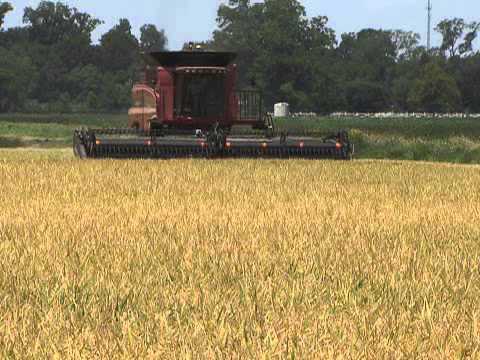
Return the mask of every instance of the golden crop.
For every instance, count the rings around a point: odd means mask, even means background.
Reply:
[[[0,153],[0,162],[0,355],[9,358],[283,358],[441,358],[480,357],[480,167],[406,162],[265,161],[261,160],[97,161],[12,157]]]

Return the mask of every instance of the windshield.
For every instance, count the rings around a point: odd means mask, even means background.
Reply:
[[[176,74],[176,81],[175,111],[177,116],[206,117],[223,117],[225,110],[225,78],[224,74]]]

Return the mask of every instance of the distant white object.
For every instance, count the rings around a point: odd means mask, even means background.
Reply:
[[[414,112],[410,113],[397,113],[393,112],[373,113],[359,113],[340,112],[336,112],[329,115],[333,117],[344,118],[373,118],[371,117],[387,119],[405,118],[409,119],[414,118],[433,118],[438,119],[451,118],[455,119],[462,118],[473,118],[477,119],[480,118],[480,114],[464,113],[425,113],[427,112],[417,113]],[[294,117],[296,114],[293,114]]]
[[[286,117],[290,115],[289,106],[289,104],[287,103],[278,103],[274,105],[274,117]]]

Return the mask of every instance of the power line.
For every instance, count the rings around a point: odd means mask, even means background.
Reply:
[[[428,9],[427,7],[428,13],[428,22],[427,41],[427,51],[430,52],[431,44],[431,23],[432,7],[431,0],[428,0]]]

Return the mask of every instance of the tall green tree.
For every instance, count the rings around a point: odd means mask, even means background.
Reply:
[[[467,23],[461,18],[455,18],[451,19],[446,19],[442,21],[434,29],[442,35],[442,43],[440,49],[449,56],[452,57],[469,53],[473,51],[473,43],[477,37],[480,27],[480,23],[476,22]]]
[[[423,74],[422,69],[424,65],[424,57],[426,54],[426,48],[418,47],[409,58],[404,58],[398,61],[396,65],[390,90],[391,97],[389,103],[395,111],[408,111],[412,110],[409,96],[412,88],[414,87],[415,83]]]
[[[342,41],[338,48],[339,56],[343,59],[347,73],[348,80],[356,80],[360,79],[387,83],[389,81],[393,67],[394,67],[397,54],[396,46],[392,40],[391,32],[382,30],[369,29],[365,29],[355,34],[343,34]]]
[[[396,56],[398,61],[408,60],[415,55],[415,52],[419,45],[420,38],[419,34],[411,31],[395,30],[390,32],[392,41],[396,51]]]
[[[391,97],[391,88],[393,81],[399,45],[395,43],[391,31],[371,29],[364,29],[357,33],[343,34],[341,43],[336,50],[341,69],[338,75],[341,79],[341,91],[345,100],[345,108],[351,111],[359,112],[368,111],[382,111],[390,108],[392,102]]]
[[[20,49],[7,49],[0,47],[0,112],[13,111],[20,110],[31,94],[33,84],[37,75],[36,69],[30,58],[24,54]]]
[[[5,15],[10,11],[13,10],[13,6],[8,2],[0,2],[0,29],[3,27]]]
[[[410,93],[409,99],[411,106],[414,110],[421,111],[442,113],[455,111],[459,109],[461,97],[460,92],[454,78],[444,71],[441,66],[434,62],[430,62],[424,66],[422,75],[415,83]]]
[[[141,35],[140,38],[140,48],[143,52],[158,51],[162,51],[166,50],[167,43],[167,39],[164,30],[159,31],[155,25],[149,24],[145,24],[147,25],[142,26],[140,30]]]
[[[119,23],[101,37],[100,42],[103,60],[103,70],[110,72],[128,71],[135,67],[139,59],[139,42],[133,34],[130,22],[126,19],[120,19]]]
[[[102,78],[102,84],[99,96],[99,102],[103,108],[110,110],[119,109],[126,109],[130,104],[130,93],[132,84],[136,77],[141,59],[139,42],[133,34],[130,22],[126,19],[120,19],[119,23],[101,37],[100,41],[101,69],[104,74]]]
[[[60,2],[41,1],[36,8],[30,7],[25,8],[23,19],[29,34],[29,41],[28,52],[35,65],[39,70],[39,81],[33,95],[41,102],[56,101],[60,96],[68,94],[73,98],[68,80],[68,74],[76,68],[86,65],[91,61],[91,34],[101,22],[90,15]]]
[[[261,42],[260,56],[258,57],[256,65],[257,75],[264,87],[269,104],[278,101],[289,101],[293,109],[310,106],[307,102],[308,96],[305,97],[303,76],[306,64],[305,40],[309,24],[304,7],[296,0],[265,0],[264,21],[260,30]]]
[[[252,84],[253,80],[257,82],[262,79],[254,79],[259,76],[254,66],[259,55],[265,40],[262,36],[260,31],[265,17],[263,3],[253,3],[249,0],[231,0],[226,4],[221,4],[218,10],[217,17],[218,30],[213,31],[213,39],[210,48],[216,50],[226,50],[236,52],[238,55],[237,61],[239,76],[239,85],[242,87],[247,86]]]
[[[315,106],[309,93],[314,91],[318,100],[324,92],[325,87],[311,81],[312,75],[317,73],[318,67],[312,59],[325,53],[324,51],[332,50],[335,42],[335,34],[327,25],[328,19],[324,17],[316,17],[310,21],[306,16],[305,9],[298,0],[267,0],[263,3],[253,3],[248,0],[232,0],[226,5],[221,5],[218,12],[218,30],[214,32],[214,38],[213,45],[218,49],[230,50],[239,53],[238,64],[240,79],[240,84],[245,87],[254,84],[263,90],[268,105],[281,100],[290,102],[293,108],[311,109]]]
[[[76,7],[71,7],[61,2],[41,1],[36,8],[26,7],[23,18],[24,23],[29,26],[31,39],[35,42],[47,45],[56,44],[63,41],[71,41],[75,38],[81,37],[85,39],[89,44],[91,40],[91,34],[102,22],[88,14],[80,11]]]
[[[298,77],[297,84],[302,90],[302,101],[298,101],[303,111],[330,112],[337,108],[342,102],[342,98],[339,92],[339,85],[340,81],[339,72],[335,50],[337,44],[335,31],[328,26],[329,19],[325,16],[319,16],[311,19],[306,28],[303,70]]]
[[[466,111],[480,113],[480,52],[473,55],[463,59],[461,61],[458,65],[456,73],[457,77],[457,82],[461,92],[463,107]]]
[[[140,45],[145,49],[161,50],[165,48],[167,40],[163,30],[158,30],[154,25],[147,25],[141,28],[141,45],[133,34],[128,20],[123,19],[109,31],[103,35],[99,44],[91,44],[92,33],[102,22],[89,14],[81,11],[62,2],[40,1],[37,6],[25,8],[23,19],[25,25],[0,32],[0,111],[8,111],[26,109],[33,111],[53,110],[58,111],[91,110],[104,110],[115,111],[128,108],[130,100],[130,92],[135,70],[139,61]],[[10,3],[0,2],[0,23],[3,24],[4,15],[11,9]]]

